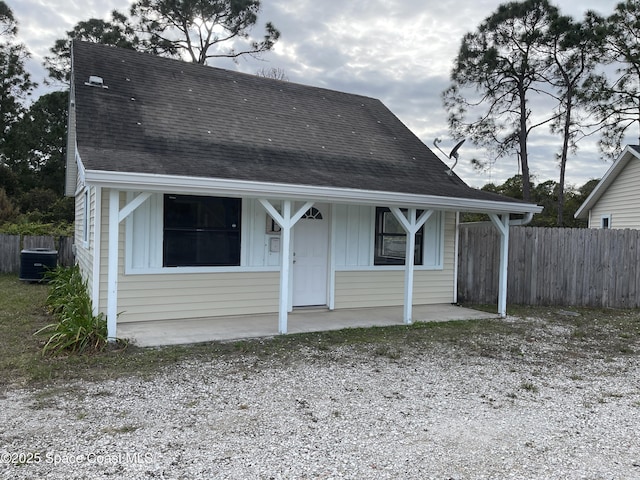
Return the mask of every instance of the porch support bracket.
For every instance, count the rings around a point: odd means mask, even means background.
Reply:
[[[415,236],[418,231],[433,214],[433,210],[425,210],[417,219],[417,208],[409,208],[407,211],[407,216],[397,207],[390,207],[390,210],[406,232],[407,239],[406,243],[405,262],[404,301],[403,320],[405,324],[412,324],[412,318],[413,290],[414,276],[414,266]]]
[[[278,224],[281,228],[281,262],[280,281],[279,304],[279,314],[278,329],[280,334],[286,334],[288,326],[289,296],[289,291],[291,268],[291,231],[293,227],[312,206],[314,202],[308,201],[299,209],[292,213],[293,203],[289,200],[282,201],[282,213],[279,212],[268,199],[259,199],[259,201],[268,213]]]
[[[499,232],[500,234],[500,252],[498,297],[498,312],[501,317],[506,317],[507,291],[508,267],[509,224],[509,213],[501,215],[493,214],[489,214],[490,219]]]

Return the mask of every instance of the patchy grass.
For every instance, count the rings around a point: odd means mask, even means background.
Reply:
[[[45,326],[49,321],[44,305],[49,288],[44,284],[20,282],[15,275],[0,274],[0,330],[0,383],[21,384],[31,379],[46,376],[46,369],[36,357],[40,356],[40,350],[43,344],[32,334],[37,330]]]
[[[539,389],[534,383],[530,382],[522,382],[520,386],[520,389],[531,393],[538,393]]]
[[[418,354],[425,349],[437,348],[451,355],[503,358],[521,362],[532,362],[532,372],[536,367],[535,363],[572,362],[584,357],[610,359],[621,356],[636,355],[640,352],[640,310],[579,309],[564,307],[531,307],[509,306],[509,319],[462,321],[435,323],[419,323],[409,326],[358,328],[318,333],[297,334],[265,339],[172,346],[159,348],[145,348],[116,346],[99,353],[50,357],[40,354],[46,337],[34,336],[34,332],[51,322],[44,307],[48,289],[46,285],[21,283],[15,275],[0,275],[0,393],[7,388],[55,383],[59,380],[98,380],[131,376],[152,377],[165,367],[184,361],[228,361],[240,358],[251,358],[254,366],[264,364],[267,360],[285,364],[316,358],[325,361],[331,361],[331,351],[346,347],[359,354],[395,361]],[[495,311],[495,306],[478,308]],[[533,390],[521,385],[524,392]]]

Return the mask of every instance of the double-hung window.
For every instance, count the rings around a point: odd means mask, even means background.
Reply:
[[[241,215],[241,200],[236,198],[211,197],[182,195],[164,195],[163,247],[163,267],[196,266],[240,266]]]
[[[401,225],[390,210],[384,207],[376,207],[375,236],[375,244],[374,265],[404,265],[406,254],[406,233]],[[424,226],[416,233],[414,260],[415,265],[423,265],[423,248]],[[418,211],[419,216],[423,211]]]

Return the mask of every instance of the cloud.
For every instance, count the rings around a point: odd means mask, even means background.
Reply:
[[[473,30],[503,2],[499,0],[442,0],[438,2],[418,2],[410,0],[262,0],[262,10],[252,34],[259,39],[264,33],[264,24],[270,20],[283,34],[273,50],[259,59],[219,60],[213,65],[254,74],[264,68],[276,67],[284,70],[290,81],[379,98],[430,148],[435,137],[442,137],[442,149],[446,151],[456,143],[449,135],[440,95],[449,83],[449,73],[464,34]],[[78,22],[94,17],[108,19],[113,8],[127,13],[131,2],[127,0],[7,0],[20,23],[20,37],[34,55],[28,66],[35,80],[42,81],[47,74],[41,64],[50,47]],[[456,172],[471,185],[481,186],[489,182],[501,183],[519,171],[515,158],[499,159],[486,173],[472,170],[470,160],[475,157],[492,163],[491,154],[468,143],[462,147]],[[540,181],[558,178],[556,157],[559,141],[543,127],[531,139],[531,169]],[[599,159],[594,138],[582,143],[578,154],[569,160],[568,183],[581,184],[604,173],[609,166]],[[588,0],[578,3],[571,0],[557,2],[563,12],[580,18],[587,9],[595,9],[605,15],[612,12],[618,0]]]

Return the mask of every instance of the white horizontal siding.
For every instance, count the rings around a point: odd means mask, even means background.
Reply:
[[[622,229],[627,228],[640,229],[640,194],[638,193],[640,189],[640,161],[633,158],[619,174],[598,201],[591,211],[589,228],[600,228],[601,224],[601,217],[611,215],[611,228]]]

